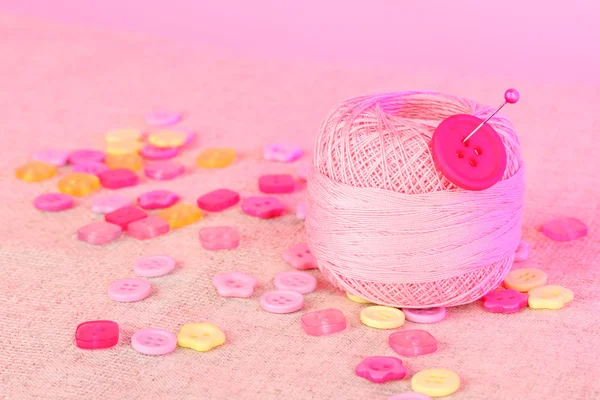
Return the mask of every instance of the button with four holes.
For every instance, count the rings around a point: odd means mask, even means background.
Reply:
[[[218,250],[233,249],[238,247],[240,242],[240,234],[235,228],[228,226],[214,226],[212,227],[205,227],[200,229],[199,234],[199,239],[201,244],[204,249],[215,251]]]
[[[246,298],[251,297],[255,289],[259,284],[258,280],[250,275],[240,272],[233,271],[229,272],[226,272],[215,275],[212,280],[212,284],[217,290],[218,294],[222,297],[235,297]]]
[[[300,270],[317,269],[317,260],[311,252],[306,243],[299,243],[289,248],[283,252],[283,259],[294,268]]]
[[[263,147],[263,158],[268,161],[291,162],[302,156],[303,152],[301,148],[288,144],[279,143],[277,144],[273,144]]]
[[[113,347],[118,343],[119,337],[119,327],[116,322],[107,320],[98,320],[96,321],[88,321],[78,325],[75,335],[77,348],[86,349],[101,349]]]
[[[391,334],[388,338],[388,344],[395,352],[402,356],[407,356],[411,357],[433,353],[437,350],[437,341],[429,332],[422,330],[402,330]]]
[[[164,355],[173,352],[177,346],[177,337],[172,332],[158,328],[148,328],[135,332],[132,337],[131,342],[134,349],[140,353],[148,355]]]
[[[414,375],[411,380],[411,386],[413,391],[433,397],[440,397],[447,396],[457,391],[460,386],[460,377],[452,370],[435,368],[421,371]]]
[[[527,292],[536,287],[545,285],[547,281],[547,274],[539,269],[531,268],[514,269],[508,273],[504,281],[504,286],[509,289],[513,289],[522,292]]]
[[[405,321],[405,314],[400,310],[392,307],[384,306],[370,306],[363,309],[360,314],[361,322],[367,326],[379,329],[392,329],[397,328],[403,325]]]
[[[242,210],[245,214],[263,219],[268,219],[280,216],[284,213],[285,207],[281,201],[276,198],[272,197],[253,196],[244,200],[241,206]]]
[[[513,313],[518,311],[528,305],[528,295],[515,290],[510,289],[506,290],[494,291],[488,294],[483,297],[483,306],[486,311],[497,313]]]
[[[286,290],[276,290],[264,293],[260,300],[260,304],[263,309],[269,312],[282,314],[287,313],[291,313],[300,310],[304,305],[303,295],[297,292]]]
[[[134,265],[134,271],[136,275],[143,277],[158,277],[166,275],[175,269],[176,265],[176,261],[173,257],[166,255],[152,255],[139,258]]]
[[[301,318],[301,326],[306,333],[313,336],[318,336],[335,333],[344,330],[347,325],[346,319],[343,313],[337,309],[325,309],[304,314]]]
[[[406,320],[413,322],[420,323],[435,323],[443,320],[446,316],[446,307],[431,307],[433,308],[413,309],[404,308],[403,311],[405,315]]]
[[[151,284],[145,280],[137,278],[124,278],[126,279],[121,279],[114,282],[108,287],[108,296],[113,300],[120,302],[133,302],[145,299],[151,294],[152,290]]]
[[[308,273],[300,271],[285,271],[277,274],[274,280],[274,285],[277,289],[294,291],[304,294],[313,292],[317,286],[317,281],[315,277]]]

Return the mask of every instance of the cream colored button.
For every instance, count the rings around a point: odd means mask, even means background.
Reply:
[[[574,293],[568,289],[558,285],[548,285],[532,289],[529,293],[528,303],[530,308],[537,309],[559,309],[574,299]]]
[[[367,326],[382,329],[393,329],[402,326],[405,320],[405,314],[400,310],[395,308],[384,306],[370,306],[362,309],[360,316],[362,322]]]
[[[547,277],[546,273],[538,269],[532,268],[524,268],[510,271],[504,281],[504,286],[509,289],[513,289],[522,292],[527,292],[534,288],[545,285],[547,281]]]
[[[179,131],[169,130],[161,130],[151,134],[148,138],[148,142],[153,145],[157,147],[163,148],[178,147],[182,146],[186,141],[188,137],[188,133]]]
[[[105,136],[105,139],[109,144],[119,142],[131,142],[138,141],[142,134],[140,130],[132,128],[127,128],[123,129],[116,129],[108,131]]]
[[[225,335],[216,325],[209,323],[194,323],[183,325],[177,337],[177,344],[181,347],[190,348],[194,350],[204,352],[221,345],[225,343]]]
[[[346,296],[352,301],[356,303],[363,304],[368,304],[372,302],[352,294],[348,292],[346,292]]]
[[[124,141],[122,142],[109,143],[106,149],[106,153],[112,156],[116,156],[134,154],[138,153],[142,147],[142,143],[137,141]]]
[[[457,391],[460,386],[460,377],[453,371],[445,369],[439,369],[428,369],[419,372],[412,377],[411,386],[413,391],[427,395],[431,397],[442,397],[447,396]]]

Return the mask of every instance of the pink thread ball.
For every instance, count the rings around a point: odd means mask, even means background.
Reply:
[[[457,114],[471,114],[483,120],[494,111],[493,107],[458,97],[430,92],[400,92],[365,96],[348,100],[329,113],[321,125],[307,182],[307,213],[305,222],[308,245],[322,273],[336,287],[378,304],[409,308],[452,306],[473,302],[499,285],[512,266],[514,254],[521,237],[521,225],[524,200],[524,171],[517,134],[509,120],[499,113],[487,123],[496,130],[506,148],[507,163],[503,178],[490,188],[480,191],[469,191],[455,186],[435,167],[430,148],[431,137],[436,128],[444,119]]]

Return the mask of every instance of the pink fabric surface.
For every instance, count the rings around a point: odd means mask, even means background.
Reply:
[[[93,247],[76,240],[75,230],[97,218],[90,210],[90,197],[80,200],[74,209],[54,214],[37,212],[31,204],[36,195],[55,189],[59,177],[36,185],[16,180],[14,169],[44,147],[101,148],[106,129],[141,124],[144,113],[158,106],[186,111],[184,126],[198,129],[199,142],[177,158],[191,168],[201,147],[232,146],[240,153],[237,163],[223,170],[194,170],[170,182],[144,181],[141,185],[118,192],[132,198],[148,190],[165,189],[177,192],[185,203],[193,203],[199,195],[226,185],[245,196],[258,193],[258,175],[272,173],[292,173],[309,155],[290,165],[263,162],[262,145],[289,140],[309,153],[321,119],[342,100],[362,94],[394,90],[431,89],[467,97],[495,105],[508,85],[503,79],[422,73],[383,67],[356,68],[322,62],[300,64],[255,56],[223,56],[205,48],[170,43],[142,36],[71,27],[0,15],[0,137],[4,146],[0,160],[0,343],[0,397],[15,399],[45,398],[246,399],[381,399],[409,389],[409,379],[377,385],[355,376],[354,368],[366,356],[394,356],[386,341],[391,332],[362,327],[358,316],[362,305],[353,303],[319,276],[319,290],[306,296],[305,312],[329,308],[342,309],[348,320],[348,329],[332,336],[310,338],[300,329],[301,312],[283,316],[262,311],[257,298],[272,287],[277,272],[290,269],[281,258],[283,250],[304,239],[304,226],[292,213],[304,192],[278,196],[289,206],[288,215],[268,222],[244,215],[237,206],[220,214],[210,214],[197,223],[152,240],[140,241],[126,237],[106,247]],[[487,314],[478,303],[450,309],[446,321],[425,328],[441,342],[433,355],[403,359],[409,377],[422,369],[437,367],[455,370],[463,380],[462,388],[448,399],[544,399],[561,398],[591,400],[600,398],[600,294],[599,242],[600,208],[598,117],[600,86],[511,82],[523,95],[519,104],[506,110],[520,135],[526,167],[527,189],[523,236],[531,245],[530,260],[517,266],[545,269],[551,282],[573,289],[576,299],[560,311],[524,310],[514,315]],[[130,346],[131,335],[142,328],[157,327],[177,332],[183,324],[205,321],[218,325],[227,335],[227,344],[204,354],[183,348],[163,357],[144,356]],[[180,263],[171,275],[152,279],[154,294],[140,303],[116,303],[105,294],[110,282],[133,275],[133,265],[140,256],[169,253]],[[82,351],[73,345],[76,324],[92,319],[110,319],[119,323],[122,331],[118,346],[105,351]],[[214,274],[233,269],[254,275],[262,283],[252,299],[225,299],[218,296],[210,283]],[[562,215],[574,216],[589,224],[589,236],[571,243],[553,243],[538,231],[544,221]],[[197,241],[200,227],[231,224],[242,236],[239,250],[209,253]],[[403,329],[423,328],[408,321]]]

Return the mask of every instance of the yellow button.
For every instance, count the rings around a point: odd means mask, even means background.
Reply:
[[[122,142],[115,142],[108,145],[106,149],[106,153],[110,155],[126,155],[138,153],[142,147],[142,143],[137,141],[124,141]]]
[[[97,176],[84,173],[71,173],[60,179],[58,183],[58,188],[60,192],[74,196],[84,196],[100,188],[100,182]]]
[[[191,324],[187,324],[182,327],[177,337],[177,344],[182,347],[204,352],[221,345],[225,343],[225,335],[216,325],[209,323],[195,323]]]
[[[105,161],[109,168],[113,169],[117,169],[122,168],[129,169],[135,171],[140,171],[143,166],[143,161],[140,155],[135,153],[131,154],[114,155],[107,154]]]
[[[405,314],[400,310],[395,308],[384,306],[370,306],[362,309],[360,316],[362,322],[367,326],[380,329],[393,329],[402,326],[405,320]]]
[[[118,129],[112,130],[107,132],[105,136],[107,143],[124,142],[133,142],[138,141],[141,137],[142,133],[139,129],[131,128],[126,128],[124,129]]]
[[[547,281],[547,277],[546,273],[538,269],[532,268],[524,268],[510,271],[504,281],[505,288],[516,290],[520,292],[527,292],[534,288],[545,285]]]
[[[559,309],[574,299],[574,293],[568,289],[558,285],[548,285],[532,289],[529,293],[528,303],[530,308],[537,309]]]
[[[164,209],[156,214],[168,221],[171,229],[176,229],[188,225],[201,219],[202,215],[201,211],[195,206],[187,204],[177,204],[165,209]]]
[[[52,178],[56,173],[56,166],[43,162],[36,161],[32,161],[16,169],[15,174],[17,178],[25,181],[32,182],[36,182],[46,180]]]
[[[436,369],[428,369],[419,372],[412,377],[411,384],[412,390],[415,392],[421,393],[431,397],[442,397],[447,396],[457,391],[460,386],[460,377],[453,371],[445,369]]]
[[[157,147],[163,148],[170,147],[180,147],[186,142],[188,135],[186,132],[169,130],[161,130],[153,133],[149,135],[148,140],[149,143]]]
[[[235,151],[230,148],[212,148],[204,151],[198,156],[197,161],[197,166],[205,168],[221,168],[225,167],[229,165],[234,161],[235,157]]]
[[[359,297],[348,292],[346,292],[346,296],[352,301],[361,304],[367,304],[371,303],[371,302],[365,299]]]

